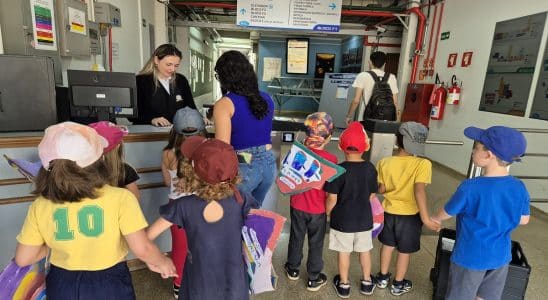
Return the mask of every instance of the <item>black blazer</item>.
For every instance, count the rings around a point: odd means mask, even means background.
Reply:
[[[156,87],[152,74],[140,75],[136,75],[138,111],[138,117],[129,120],[136,124],[151,124],[151,119],[159,117],[163,117],[172,122],[175,114],[178,109],[188,106],[195,109],[196,107],[188,81],[183,75],[177,73],[173,89],[169,95],[160,82]],[[178,98],[182,99],[179,101],[175,100]]]

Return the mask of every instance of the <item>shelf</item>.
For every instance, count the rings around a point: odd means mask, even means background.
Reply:
[[[305,77],[274,77],[267,87],[278,105],[278,110],[281,111],[284,103],[288,101],[288,98],[296,97],[299,98],[311,98],[318,104],[322,91],[323,79],[319,78]]]

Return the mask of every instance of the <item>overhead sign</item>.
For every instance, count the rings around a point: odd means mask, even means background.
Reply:
[[[341,12],[342,0],[237,0],[237,25],[245,27],[265,27],[270,28],[301,29],[328,32],[338,32],[340,29]]]

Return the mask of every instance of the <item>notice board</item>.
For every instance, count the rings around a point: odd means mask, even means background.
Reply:
[[[532,84],[533,77],[546,17],[546,12],[541,13],[504,21],[496,23],[489,60],[479,107],[479,111],[485,111],[518,116],[524,116]]]

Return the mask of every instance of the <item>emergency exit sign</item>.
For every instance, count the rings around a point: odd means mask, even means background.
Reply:
[[[441,33],[441,40],[444,40],[449,39],[450,35],[450,32],[448,31],[449,32],[445,32]]]

